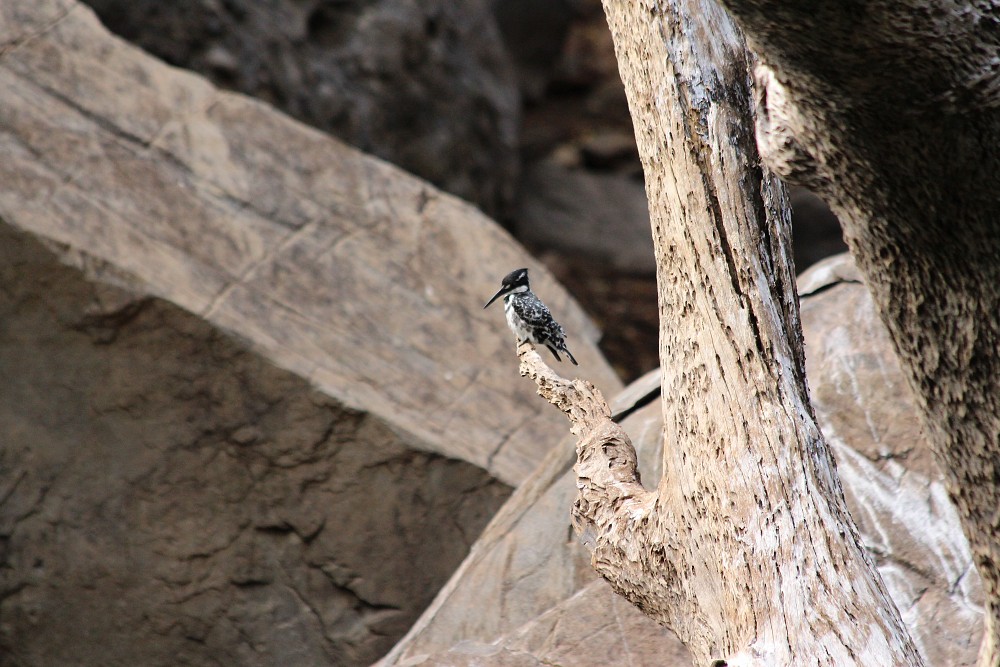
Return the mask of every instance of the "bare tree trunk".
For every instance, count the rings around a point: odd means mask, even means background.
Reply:
[[[986,626],[979,659],[981,667],[1000,665],[1000,195],[1000,8],[996,2],[935,2],[930,0],[806,3],[787,0],[726,0],[763,62],[756,73],[760,90],[757,135],[763,157],[779,174],[814,187],[832,206],[844,223],[845,237],[889,331],[923,416],[925,427],[970,542],[987,598]]]
[[[761,167],[753,138],[751,64],[740,34],[724,11],[708,0],[630,2],[605,0],[646,176],[658,268],[665,431],[663,476],[654,492],[641,488],[630,444],[585,383],[563,381],[522,347],[522,372],[535,378],[541,392],[569,415],[579,439],[577,472],[580,494],[574,512],[576,526],[593,550],[594,565],[613,586],[650,616],[674,628],[700,665],[722,660],[731,665],[918,665],[922,662],[847,513],[836,470],[808,402],[784,192],[776,177]]]

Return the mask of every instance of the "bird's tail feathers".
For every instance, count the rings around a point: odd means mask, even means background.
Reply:
[[[559,354],[559,350],[565,353],[569,358],[573,365],[579,365],[576,359],[564,344],[558,348],[554,345],[546,342],[546,347],[550,350],[558,362],[563,362]]]

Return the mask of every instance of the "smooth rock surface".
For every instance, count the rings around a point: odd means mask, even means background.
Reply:
[[[588,256],[595,262],[633,273],[655,273],[654,254],[645,191],[642,181],[614,173],[595,174],[579,169],[571,169],[547,160],[532,166],[523,177],[518,202],[517,235],[528,244],[558,249],[566,253]]]
[[[459,569],[412,628],[380,664],[461,664],[473,646],[475,654],[499,652],[504,661],[481,663],[485,665],[507,665],[511,651],[522,659],[526,653],[541,661],[555,646],[567,665],[590,659],[582,643],[575,655],[559,642],[547,644],[536,630],[557,618],[562,635],[584,637],[601,632],[613,634],[618,622],[611,618],[594,610],[622,609],[614,593],[592,570],[588,551],[580,544],[569,523],[569,509],[577,492],[571,468],[575,460],[574,441],[570,436],[559,445],[525,483],[520,486],[491,521]],[[640,613],[629,617],[628,634],[616,637],[608,647],[626,643],[635,649],[622,655],[632,661],[607,664],[660,665],[687,665],[659,660],[665,655],[686,655],[675,636]],[[662,421],[658,396],[622,421],[637,450],[641,470],[646,479],[654,480],[659,476]],[[659,372],[651,372],[628,387],[612,406],[613,412],[632,405],[659,387]],[[569,600],[590,586],[596,586],[585,595],[586,606]],[[594,608],[582,614],[588,604]]]
[[[822,429],[835,454],[847,501],[861,534],[922,654],[931,666],[975,666],[982,630],[983,592],[957,512],[951,503],[923,433],[912,399],[889,339],[850,255],[841,254],[819,262],[799,279],[808,372],[813,403]]]
[[[385,163],[362,154],[242,96],[220,92],[199,77],[166,66],[104,31],[87,7],[68,0],[12,0],[0,6],[0,86],[5,102],[0,112],[1,177],[0,216],[7,224],[60,244],[65,260],[84,267],[97,279],[128,282],[137,291],[159,296],[238,336],[275,363],[300,375],[348,407],[380,415],[429,451],[469,461],[511,485],[520,482],[545,454],[538,442],[551,442],[562,433],[560,421],[534,399],[531,385],[516,378],[516,361],[500,307],[484,312],[481,307],[511,267],[529,266],[534,286],[569,333],[569,342],[586,376],[611,394],[621,386],[593,343],[598,334],[579,307],[510,237],[474,208]]]
[[[474,465],[419,450],[377,417],[349,409],[242,346],[200,318],[164,301],[87,280],[36,240],[0,225],[0,458],[0,665],[83,665],[366,665],[390,648],[461,561],[472,541],[511,490]]]
[[[450,667],[527,667],[559,665],[578,667],[594,667],[646,665],[668,667],[690,665],[690,656],[682,644],[668,632],[658,626],[622,597],[615,595],[604,581],[593,581],[572,596],[525,625],[500,642],[485,644],[468,641],[459,643],[445,652],[415,657],[399,664]]]

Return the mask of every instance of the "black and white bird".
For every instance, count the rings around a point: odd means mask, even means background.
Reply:
[[[574,365],[579,365],[566,346],[564,328],[554,320],[549,310],[535,294],[530,291],[527,268],[521,268],[511,272],[503,278],[501,289],[485,304],[484,309],[490,305],[499,297],[504,297],[504,308],[508,325],[518,339],[518,345],[527,341],[546,346],[553,354],[557,361],[561,361],[559,351],[563,351]]]

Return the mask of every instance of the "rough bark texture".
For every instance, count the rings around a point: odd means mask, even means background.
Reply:
[[[895,345],[953,499],[961,515],[985,587],[988,607],[981,665],[1000,665],[1000,357],[1000,206],[996,194],[1000,185],[1000,69],[1000,43],[997,39],[1000,16],[995,2],[877,1],[862,3],[810,3],[752,0],[725,0],[763,62],[757,73],[760,91],[757,132],[763,158],[780,174],[813,187],[830,203],[844,224],[845,237]]]
[[[946,496],[940,474],[930,456],[892,346],[849,256],[842,254],[799,277],[808,376],[817,416],[838,462],[848,504],[867,550],[871,553],[923,657],[936,667],[968,667],[975,663],[982,623],[982,590],[958,516]],[[560,660],[562,664],[626,664],[635,667],[683,666],[691,664],[673,633],[638,613],[623,608],[620,598],[603,582],[596,582],[586,548],[567,534],[571,527],[567,510],[577,493],[572,442],[563,442],[512,496],[483,533],[456,574],[384,663],[406,665],[464,664],[472,660],[485,667]],[[657,397],[620,422],[636,447],[641,471],[652,480],[658,478],[662,448],[662,414]],[[659,373],[652,373],[620,393],[611,404],[616,414],[659,386]]]
[[[663,473],[655,493],[643,491],[634,475],[634,456],[591,401],[575,419],[582,432],[577,526],[593,544],[595,565],[619,592],[678,633],[700,665],[722,658],[730,664],[921,664],[921,660],[850,518],[829,451],[808,402],[783,190],[774,175],[760,167],[753,139],[751,61],[738,31],[723,10],[710,2],[622,2],[606,0],[605,5],[634,121],[646,178],[658,267],[665,434]],[[550,400],[567,409],[567,397],[586,398],[583,389],[565,387],[539,371],[540,387]]]
[[[611,413],[600,393],[590,383],[558,377],[528,345],[520,348],[521,373],[535,380],[541,395],[567,415],[577,439],[577,498],[573,507],[573,525],[585,546],[592,551],[592,565],[615,589],[653,619],[674,629],[693,655],[696,664],[791,665],[806,661],[832,665],[869,664],[870,659],[894,664],[922,664],[895,607],[861,546],[845,509],[840,507],[842,525],[828,525],[842,539],[820,541],[807,532],[824,530],[821,520],[809,517],[801,508],[802,498],[783,499],[809,543],[805,552],[761,541],[743,526],[716,526],[699,506],[692,509],[694,516],[685,515],[685,504],[664,496],[663,487],[653,493],[641,486],[634,448],[622,428],[610,419]],[[729,529],[738,533],[747,547],[758,549],[760,562],[751,565],[749,555],[717,552],[712,557],[744,560],[748,564],[704,573],[710,580],[705,582],[690,574],[713,566],[697,549],[710,543],[711,532],[724,533]],[[727,578],[739,578],[742,596],[707,603],[684,590],[722,590]],[[853,569],[844,546],[857,550],[856,578],[848,585],[834,578]],[[770,508],[768,519],[778,524],[783,508]],[[814,569],[807,570],[793,559],[801,554]],[[734,615],[743,603],[747,617]],[[733,507],[740,505],[736,494],[729,496]],[[838,560],[834,563],[824,550],[835,552]],[[802,634],[825,629],[826,635]],[[783,552],[784,562],[770,548]]]

